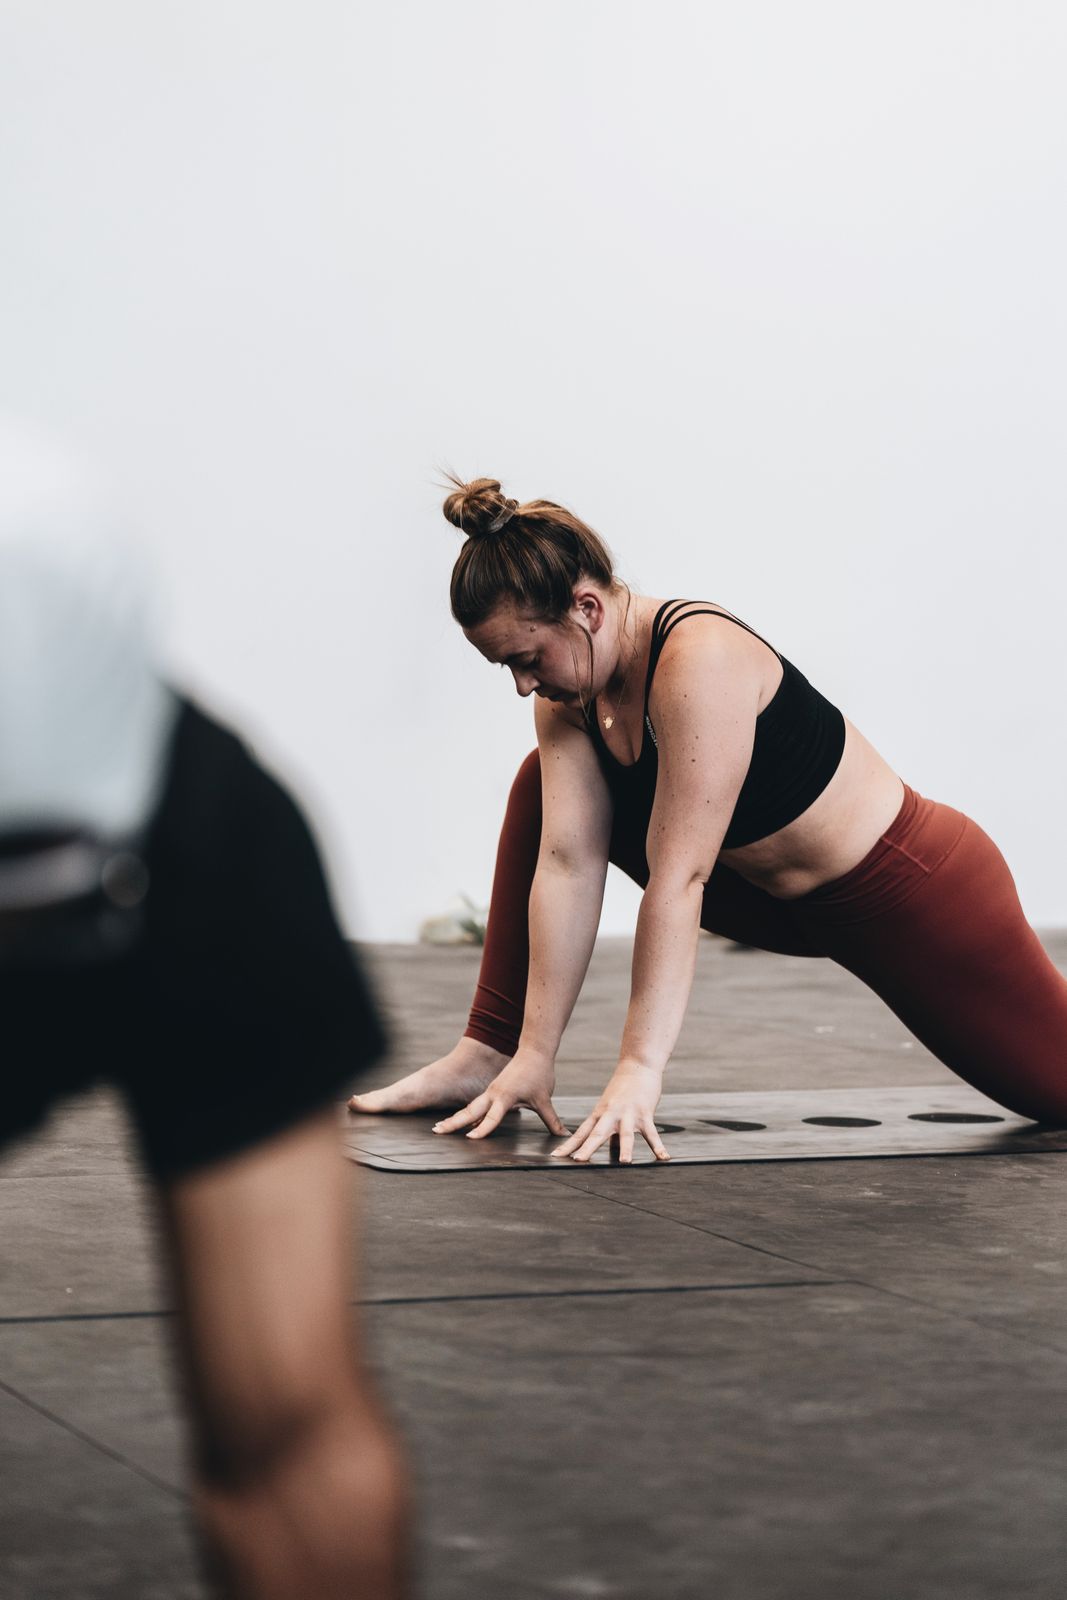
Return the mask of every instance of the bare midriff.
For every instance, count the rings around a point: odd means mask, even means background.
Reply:
[[[867,854],[897,816],[904,798],[904,783],[846,716],[846,739],[841,761],[829,784],[803,814],[777,832],[743,847],[720,850],[719,860],[776,898],[795,899],[852,870]]]
[[[904,798],[904,783],[879,753],[845,715],[846,738],[841,760],[828,785],[804,813],[776,832],[745,846],[720,850],[718,860],[777,899],[796,899],[850,871],[863,859],[897,816]],[[757,715],[775,695],[784,673],[779,658],[761,641],[733,623],[737,637],[730,643],[737,652],[740,670],[761,661],[764,673]],[[611,755],[618,749],[625,765],[635,758],[640,749],[643,702],[620,710],[613,733]],[[570,709],[568,719],[584,726],[579,709]],[[644,671],[633,674],[643,687]],[[649,599],[646,604],[654,610],[660,602]]]

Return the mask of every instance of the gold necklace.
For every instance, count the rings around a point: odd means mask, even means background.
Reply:
[[[606,729],[610,730],[615,720],[627,687],[638,652],[638,633],[635,629],[635,640],[633,653],[624,683],[612,714],[602,717],[603,724]]]

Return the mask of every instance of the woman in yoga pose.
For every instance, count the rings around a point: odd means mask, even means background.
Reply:
[[[434,1129],[484,1138],[516,1104],[533,1107],[553,1134],[569,1134],[552,1105],[556,1053],[588,967],[611,860],[644,889],[635,932],[631,995],[616,1066],[591,1115],[552,1153],[585,1162],[607,1140],[628,1163],[639,1133],[659,1159],[670,1159],[652,1119],[690,994],[700,927],[763,950],[834,959],[880,995],[912,1033],[959,1076],[1012,1111],[1039,1121],[1067,1120],[1067,984],[1023,914],[1013,877],[998,847],[973,819],[908,787],[850,721],[749,626],[712,603],[634,595],[614,574],[610,553],[592,529],[555,502],[507,500],[495,480],[459,481],[444,514],[468,536],[450,582],[452,614],[483,657],[512,671],[519,695],[534,693],[537,748],[522,761],[512,787],[498,850],[479,981],[465,1034],[447,1055],[387,1087],[351,1097],[352,1110],[374,1113],[462,1106]]]

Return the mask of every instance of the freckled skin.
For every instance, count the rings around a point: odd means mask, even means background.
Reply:
[[[535,692],[560,697],[564,713],[580,724],[582,706],[601,696],[613,710],[615,752],[625,765],[638,748],[652,620],[664,600],[621,591],[616,595],[584,580],[575,586],[574,603],[567,615],[575,631],[522,618],[510,604],[465,635],[487,660],[510,667],[520,697]],[[846,744],[837,772],[806,812],[778,832],[750,845],[720,851],[719,859],[755,885],[781,898],[794,898],[847,871],[866,854],[897,813],[904,794],[902,780],[845,715]],[[760,712],[776,692],[783,668],[769,646],[733,624],[727,637],[741,670],[761,673]]]
[[[487,661],[512,673],[517,694],[524,698],[535,692],[559,701],[558,715],[584,730],[583,710],[602,695],[601,711],[611,710],[612,751],[624,765],[636,758],[643,734],[643,704],[652,622],[664,600],[608,590],[582,579],[575,587],[565,626],[523,618],[510,603],[464,635]],[[846,745],[837,773],[808,811],[775,834],[744,847],[720,851],[718,859],[767,892],[786,899],[796,897],[845,872],[859,861],[896,815],[904,792],[901,780],[845,716]],[[410,1111],[429,1106],[469,1106],[511,1063],[511,1059],[464,1035],[448,1055],[382,1089],[349,1101],[356,1111]],[[756,715],[770,703],[781,681],[783,668],[773,649],[735,624],[726,627],[716,661],[759,685]],[[661,919],[665,936],[671,932],[667,906],[651,904],[643,912],[647,920]],[[639,1004],[632,1019],[636,1031],[646,1031],[647,1018]],[[655,932],[645,940],[646,958],[659,936]]]

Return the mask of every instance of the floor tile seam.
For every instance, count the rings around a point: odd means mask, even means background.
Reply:
[[[345,1302],[349,1309],[359,1308],[497,1301],[568,1299],[580,1297],[614,1297],[632,1295],[710,1293],[825,1286],[829,1283],[845,1283],[853,1280],[813,1277],[799,1279],[726,1282],[719,1284],[625,1285],[552,1290],[509,1290],[431,1295],[366,1297]],[[0,1317],[0,1328],[93,1322],[97,1323],[130,1320],[164,1320],[176,1315],[171,1308],[129,1312],[64,1313]]]
[[[23,1182],[34,1182],[99,1179],[104,1178],[118,1178],[126,1181],[135,1180],[137,1175],[137,1168],[117,1166],[113,1169],[93,1172],[42,1172],[8,1175],[0,1175],[0,1187]]]
[[[97,1452],[114,1461],[174,1499],[185,1502],[189,1499],[188,1493],[180,1489],[50,1410],[0,1378],[0,1391]]]
[[[374,1298],[358,1301],[359,1306],[394,1306],[495,1301],[541,1300],[562,1300],[586,1297],[615,1297],[639,1295],[660,1295],[731,1292],[770,1289],[824,1287],[826,1279],[813,1278],[751,1282],[743,1281],[716,1284],[627,1285],[538,1291],[505,1291],[481,1293]]]
[[[670,1216],[620,1196],[606,1195],[598,1191],[591,1191],[574,1182],[564,1173],[549,1170],[544,1174],[551,1179],[591,1198],[605,1199],[679,1227],[690,1229],[708,1237],[719,1239],[768,1258],[782,1261],[801,1269],[816,1272],[825,1272],[829,1270],[812,1263],[757,1245],[751,1244],[702,1225],[692,1220]]]
[[[834,1282],[852,1282],[867,1289],[894,1297],[970,1324],[987,1332],[1007,1332],[1009,1337],[1062,1356],[1065,1352],[1059,1347],[981,1320],[964,1312],[954,1311],[919,1297],[864,1278],[829,1279]],[[598,1191],[593,1191],[591,1197],[609,1199],[635,1210],[734,1244],[741,1248],[782,1261],[801,1269],[816,1272],[828,1272],[832,1269],[748,1243],[684,1219],[669,1217],[621,1197],[601,1195]],[[550,1173],[551,1178],[582,1193],[591,1193],[562,1174]]]
[[[991,1322],[963,1311],[944,1306],[917,1295],[863,1278],[852,1278],[852,1282],[873,1292],[897,1299],[935,1313],[948,1320],[964,1322],[986,1333],[998,1334],[1029,1347],[1039,1348],[1048,1353],[1067,1359],[1067,1350],[995,1322]]]
[[[28,1325],[137,1320],[155,1320],[172,1317],[177,1313],[171,1308],[166,1307],[147,1310],[118,1310],[91,1312],[38,1313],[0,1316],[0,1328]]]
[[[964,1322],[984,1333],[996,1335],[1065,1359],[1067,1350],[995,1322],[985,1320],[865,1278],[848,1276],[697,1285],[631,1286],[545,1291],[504,1291],[482,1294],[376,1297],[346,1302],[349,1307],[376,1308],[530,1300],[622,1297],[640,1295],[675,1295],[850,1286],[899,1300],[939,1316],[945,1321]],[[0,1390],[105,1455],[109,1456],[171,1495],[185,1498],[179,1490],[45,1408],[0,1379]],[[169,1308],[156,1311],[66,1314],[0,1318],[0,1326],[34,1326],[70,1322],[111,1322],[130,1319],[161,1320],[175,1315]]]
[[[731,1292],[758,1289],[813,1287],[849,1284],[920,1307],[949,1319],[964,1321],[986,1332],[996,1333],[1064,1357],[1067,1351],[1032,1336],[864,1277],[847,1276],[714,1284],[632,1285],[537,1291],[496,1291],[484,1293],[366,1297],[345,1302],[350,1308],[518,1300],[535,1300],[634,1295]],[[165,1320],[176,1315],[170,1307],[151,1310],[44,1314],[0,1317],[0,1328],[92,1322],[114,1322],[130,1320]],[[0,1380],[0,1388],[64,1426],[68,1425]],[[809,1269],[819,1273],[826,1269],[815,1267]]]

